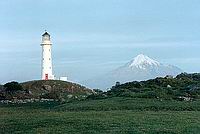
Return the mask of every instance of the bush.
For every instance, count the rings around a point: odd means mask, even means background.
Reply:
[[[93,90],[96,94],[100,94],[104,92],[103,91],[99,89],[93,89]]]
[[[13,81],[13,82],[6,83],[4,86],[6,92],[13,93],[18,91],[22,91],[23,89],[23,87],[17,82]]]

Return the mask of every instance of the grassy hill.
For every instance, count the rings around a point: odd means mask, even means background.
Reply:
[[[95,94],[91,90],[76,84],[59,81],[36,81],[21,83],[22,87],[36,97],[52,97],[58,93],[63,99],[69,95],[78,96],[88,96],[83,99],[73,99],[70,101],[65,101],[64,103],[54,102],[38,102],[22,104],[0,104],[0,133],[59,133],[82,134],[114,134],[119,133],[124,134],[128,133],[141,134],[145,133],[152,134],[160,133],[169,134],[195,134],[200,132],[200,107],[200,100],[199,96],[200,86],[200,74],[181,74],[174,78],[169,77],[163,78],[158,78],[146,81],[138,82],[130,82],[113,86],[110,91],[104,92],[97,90]],[[185,100],[179,97],[191,98]]]
[[[30,94],[32,94],[34,98],[38,98],[53,99],[63,101],[74,99],[83,99],[87,97],[89,95],[93,93],[93,91],[85,87],[78,84],[64,81],[56,80],[40,80],[38,81],[32,81],[21,83],[21,84],[23,88],[24,89],[28,90]]]
[[[5,87],[1,90],[0,91],[1,96],[5,96],[0,98],[10,99],[14,98],[21,99],[33,98],[37,99],[41,98],[50,99],[60,99],[79,98],[84,98],[93,93],[93,91],[85,87],[78,84],[64,81],[56,80],[37,80],[33,81],[30,81],[17,84],[15,81],[15,85],[13,85],[9,83],[10,87],[13,88],[12,91],[7,91]],[[16,87],[20,87],[21,85],[21,89],[15,91]]]
[[[49,92],[65,93],[72,94],[90,94],[93,92],[90,89],[75,83],[68,82],[64,81],[56,80],[39,80],[35,81],[31,81],[22,83],[21,84],[24,90],[25,89],[31,91],[32,93],[33,94],[37,96],[41,94],[43,94]]]

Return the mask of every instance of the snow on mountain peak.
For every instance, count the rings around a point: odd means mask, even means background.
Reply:
[[[127,65],[132,68],[132,67],[136,67],[142,69],[146,69],[147,66],[158,66],[161,64],[159,62],[152,59],[145,55],[141,54],[137,56]]]

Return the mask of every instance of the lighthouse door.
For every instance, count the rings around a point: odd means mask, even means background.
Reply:
[[[48,74],[45,74],[45,80],[48,80]]]

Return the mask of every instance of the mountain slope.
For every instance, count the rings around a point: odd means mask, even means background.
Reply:
[[[176,67],[172,65],[167,65],[160,63],[157,61],[150,58],[149,57],[142,54],[140,54],[131,61],[124,65],[104,75],[100,76],[97,77],[85,82],[84,84],[92,88],[99,88],[104,89],[109,88],[113,85],[118,81],[122,83],[128,82],[131,81],[139,81],[151,79],[158,77],[163,77],[167,75],[170,75],[175,76],[179,74],[183,71],[177,67]]]

